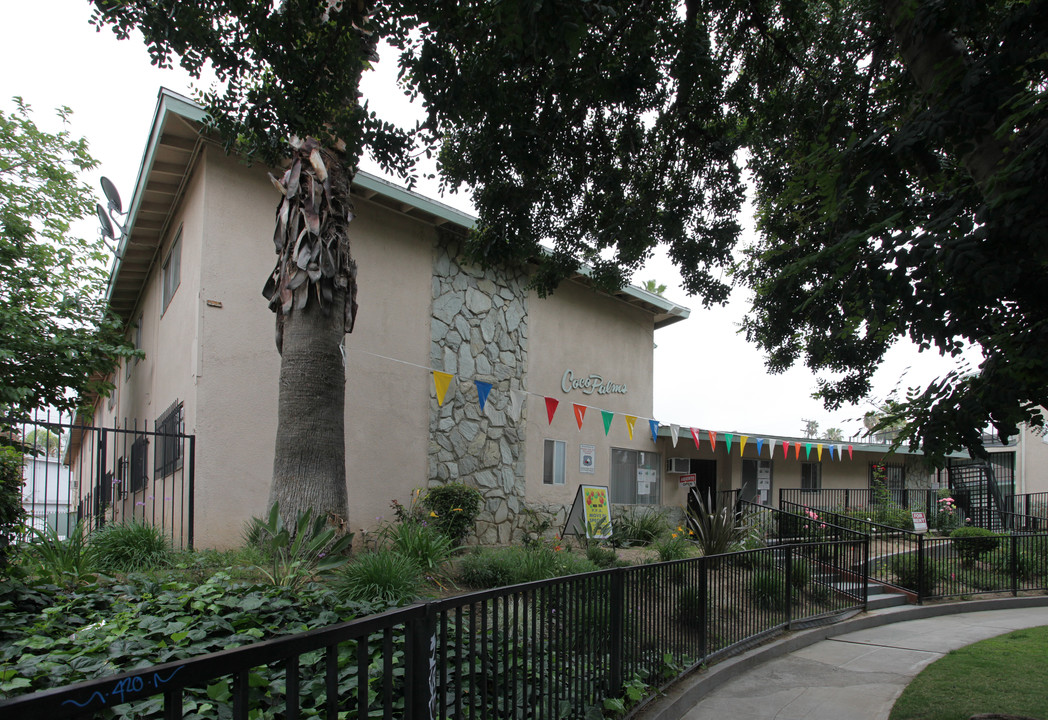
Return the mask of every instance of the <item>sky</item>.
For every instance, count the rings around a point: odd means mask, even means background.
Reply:
[[[898,388],[924,383],[951,370],[953,363],[934,352],[918,353],[916,347],[904,341],[891,348],[875,378],[871,402],[830,412],[811,396],[816,387],[816,377],[802,366],[777,375],[767,374],[762,353],[737,331],[748,306],[748,291],[736,288],[727,305],[708,310],[681,289],[679,272],[660,252],[633,278],[637,285],[650,278],[668,286],[664,297],[692,309],[690,318],[655,333],[653,416],[663,424],[673,423],[715,431],[792,437],[803,435],[804,419],[817,420],[821,430],[839,427],[846,437],[862,433],[862,416]],[[160,86],[190,96],[192,79],[181,71],[154,68],[139,36],[119,42],[108,28],[98,33],[88,22],[91,7],[86,0],[36,0],[22,3],[6,2],[0,12],[0,108],[9,113],[13,96],[20,96],[33,107],[36,123],[48,131],[58,130],[53,108],[65,105],[73,110],[70,133],[87,138],[100,167],[84,177],[96,189],[102,175],[112,180],[127,203],[136,180]],[[379,114],[393,118],[419,113],[395,87],[395,57],[390,52],[375,72],[365,75],[364,93]],[[422,183],[417,191],[470,213],[468,194],[439,196],[437,186]],[[93,234],[96,224],[91,220],[80,232]],[[741,218],[745,227],[752,228],[752,217]],[[376,167],[365,162],[362,169],[377,172]],[[754,237],[750,228],[742,240]]]

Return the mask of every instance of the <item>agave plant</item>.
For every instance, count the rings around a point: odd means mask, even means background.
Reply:
[[[745,539],[747,532],[745,524],[738,521],[732,507],[726,506],[712,513],[708,508],[712,504],[708,499],[704,503],[700,497],[697,502],[697,509],[689,507],[687,511],[689,528],[693,531],[695,540],[705,555],[713,555],[731,552]]]
[[[328,526],[324,517],[312,518],[312,510],[308,509],[298,515],[294,535],[284,524],[279,511],[279,504],[274,503],[266,519],[253,518],[247,532],[267,555],[269,560],[267,567],[256,566],[272,584],[297,589],[304,585],[316,575],[329,573],[345,564],[349,560],[345,553],[351,544],[353,533],[338,536],[334,528]]]

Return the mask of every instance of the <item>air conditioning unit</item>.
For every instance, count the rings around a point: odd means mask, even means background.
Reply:
[[[676,458],[668,458],[667,463],[667,472],[675,474],[687,474],[691,472],[690,468],[691,462],[690,458],[682,457],[678,457]]]

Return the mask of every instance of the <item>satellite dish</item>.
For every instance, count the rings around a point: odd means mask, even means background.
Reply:
[[[109,209],[123,215],[121,199],[115,186],[107,177],[103,176],[100,181],[104,193],[109,202]]]
[[[111,239],[115,239],[114,230],[113,226],[105,210],[100,203],[96,203],[96,212],[101,225],[103,235]]]

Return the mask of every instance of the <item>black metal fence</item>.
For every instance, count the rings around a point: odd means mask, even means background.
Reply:
[[[1048,492],[1040,492],[1006,496],[1005,503],[1010,512],[1024,516],[1048,519]]]
[[[24,472],[22,503],[27,515],[25,541],[33,528],[41,532],[48,528],[64,540],[82,523],[84,532],[96,529],[107,523],[137,521],[161,528],[176,548],[193,547],[195,437],[181,432],[181,406],[175,406],[164,415],[174,420],[149,430],[145,424],[106,428],[78,423],[71,418],[42,412],[27,420],[0,420],[3,437],[22,452]]]
[[[816,509],[823,509],[838,512],[846,510],[868,510],[876,512],[886,507],[891,507],[911,511],[925,512],[930,515],[937,509],[938,490],[904,488],[875,490],[846,488],[810,490],[798,488],[779,488],[779,506],[783,507],[784,502]]]
[[[590,573],[486,591],[416,605],[296,635],[139,670],[0,702],[0,715],[6,720],[110,717],[177,718],[200,716],[366,718],[584,718],[602,710],[604,699],[619,697],[628,685],[658,687],[705,663],[785,629],[833,620],[864,608],[866,593],[864,581],[840,583],[838,578],[865,556],[864,540],[770,547],[729,554]]]

